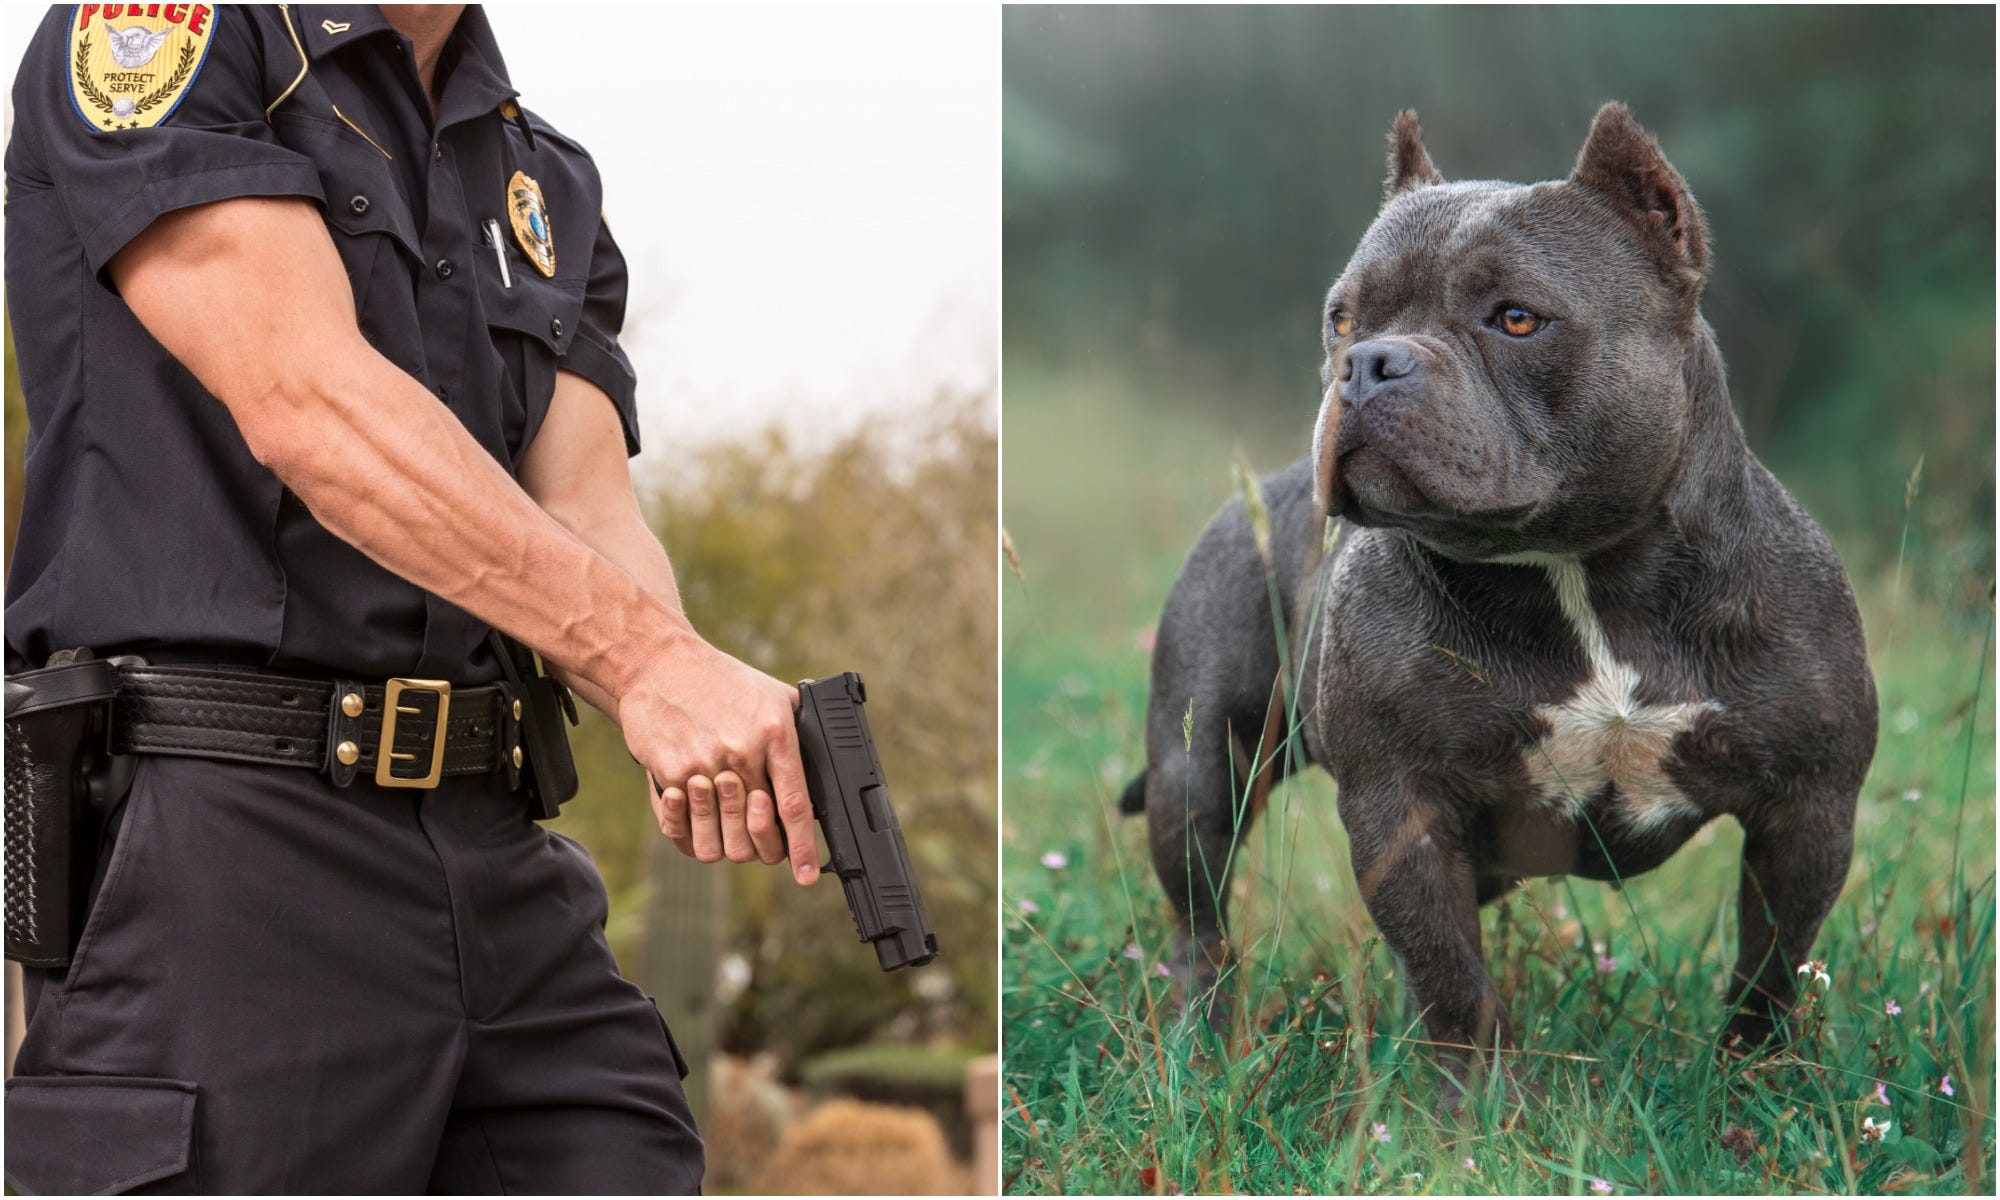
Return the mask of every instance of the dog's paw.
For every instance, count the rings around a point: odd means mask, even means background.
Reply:
[[[1789,1039],[1784,1023],[1774,1021],[1769,1015],[1746,1010],[1738,1013],[1725,1025],[1718,1036],[1717,1051],[1724,1059],[1734,1061],[1763,1055],[1783,1047]]]
[[[1505,1112],[1524,1107],[1532,1101],[1547,1101],[1546,1084],[1525,1075],[1507,1055],[1441,1053],[1439,1057],[1440,1097],[1448,1114],[1455,1119],[1465,1119],[1485,1110]]]

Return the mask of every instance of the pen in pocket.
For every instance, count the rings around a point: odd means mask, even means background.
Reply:
[[[495,219],[488,218],[484,222],[485,241],[494,251],[504,289],[512,289],[511,274],[506,255],[504,244],[501,240],[499,222]]]

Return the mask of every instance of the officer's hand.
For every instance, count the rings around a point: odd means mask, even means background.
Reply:
[[[787,859],[787,835],[779,823],[769,791],[748,789],[737,774],[726,770],[713,779],[696,775],[684,785],[661,790],[649,779],[653,808],[663,832],[685,854],[707,863],[726,858],[735,863],[756,860],[772,866]]]
[[[618,716],[633,754],[648,769],[653,810],[662,832],[681,852],[704,862],[782,862],[789,855],[794,876],[801,885],[813,884],[819,873],[812,809],[800,761],[796,731],[797,690],[703,643],[697,642],[660,664],[659,669],[620,699]]]

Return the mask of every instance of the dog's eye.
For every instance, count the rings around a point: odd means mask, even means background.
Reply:
[[[1502,331],[1513,337],[1526,337],[1542,328],[1546,323],[1545,319],[1522,308],[1509,306],[1496,313],[1496,322]]]
[[[1355,317],[1345,309],[1336,309],[1329,315],[1329,326],[1336,337],[1344,338],[1351,335],[1354,331],[1357,323]]]

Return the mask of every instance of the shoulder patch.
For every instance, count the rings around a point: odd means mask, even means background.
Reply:
[[[69,82],[73,107],[83,121],[98,133],[160,125],[174,112],[199,73],[212,42],[220,11],[210,4],[135,4],[131,5],[79,5],[74,8],[68,36]]]

